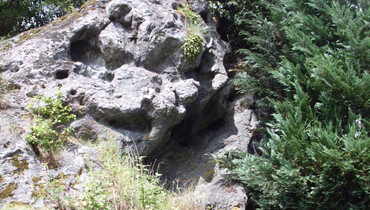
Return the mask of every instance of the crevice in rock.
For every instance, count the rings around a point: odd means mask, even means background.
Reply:
[[[220,36],[221,39],[226,42],[229,42],[228,34],[228,30],[227,27],[229,27],[230,23],[225,20],[223,19],[225,18],[217,18],[216,25],[217,23],[217,29],[216,27],[217,32]]]
[[[239,68],[243,61],[243,56],[234,52],[229,52],[231,53],[227,53],[224,58],[223,63],[225,67],[225,68],[229,74],[229,76],[233,76],[232,77],[234,76],[236,72],[235,70],[239,67]],[[231,75],[230,74],[231,72]]]
[[[200,12],[200,15],[203,20],[206,24],[209,24],[211,18],[211,14],[210,14],[209,10],[204,10]]]
[[[91,68],[87,68],[77,69],[75,72],[89,78],[98,78],[110,82],[115,78],[115,74],[111,71],[118,68],[124,64],[124,60],[123,59],[112,61],[108,63],[101,52],[97,45],[97,42],[95,37],[84,40],[79,40],[71,43],[70,50],[71,57],[72,61],[76,62],[80,62]]]
[[[150,121],[145,118],[142,113],[136,113],[138,114],[134,114],[131,116],[122,116],[120,117],[118,116],[108,119],[103,120],[112,128],[118,131],[123,130],[121,129],[135,132],[146,133],[150,131],[152,127]]]
[[[106,72],[102,78],[104,80],[110,82],[112,82],[115,76],[116,75],[112,72]]]
[[[195,139],[190,137],[197,135],[211,126],[211,128],[214,123],[218,123],[219,120],[222,119],[223,115],[226,111],[226,107],[222,106],[226,103],[226,101],[222,101],[217,97],[212,97],[206,105],[206,106],[201,109],[196,110],[196,103],[188,108],[188,110],[194,110],[196,111],[189,111],[186,115],[183,121],[177,125],[172,129],[172,136],[171,138],[178,142],[181,145],[190,145],[194,143]],[[221,113],[221,109],[224,109],[222,116],[219,113]],[[204,97],[200,95],[199,100]],[[217,115],[214,113],[218,113]]]

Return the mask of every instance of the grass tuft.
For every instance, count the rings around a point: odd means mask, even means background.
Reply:
[[[144,165],[142,162],[143,157],[137,157],[128,152],[123,156],[120,149],[116,142],[110,141],[101,142],[96,145],[100,155],[102,167],[99,171],[89,170],[90,179],[82,195],[78,197],[72,205],[76,208],[89,209],[199,209],[197,197],[190,193],[177,194],[166,190],[160,183],[160,175],[150,170],[148,166]]]

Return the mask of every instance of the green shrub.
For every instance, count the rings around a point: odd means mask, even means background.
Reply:
[[[66,128],[65,124],[72,120],[77,119],[75,115],[71,113],[71,108],[63,104],[62,98],[62,94],[59,90],[56,97],[50,97],[38,96],[34,98],[33,103],[31,103],[27,106],[31,109],[33,120],[33,124],[30,128],[31,132],[25,137],[30,144],[35,146],[39,149],[46,153],[49,158],[51,158],[54,152],[58,152],[73,130],[73,127]]]
[[[370,127],[370,91],[369,59],[370,55],[369,23],[370,11],[368,2],[361,0],[355,2],[338,0],[324,1],[319,0],[304,1],[294,0],[274,1],[270,0],[258,2],[267,11],[251,13],[253,19],[248,21],[256,26],[242,32],[251,48],[240,51],[246,56],[247,71],[239,75],[237,82],[240,91],[253,93],[258,97],[264,97],[263,103],[272,105],[267,109],[273,119],[268,124],[269,139],[262,143],[258,154],[231,153],[220,162],[230,169],[232,177],[248,186],[252,198],[261,209],[366,209],[370,204],[370,179],[368,173],[370,169],[370,139],[368,131]]]
[[[190,34],[185,40],[183,47],[185,56],[189,59],[192,60],[196,59],[200,54],[201,54],[203,45],[203,41],[199,36],[195,34]]]

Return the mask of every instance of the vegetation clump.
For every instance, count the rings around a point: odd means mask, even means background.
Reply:
[[[187,2],[183,7],[178,9],[178,11],[184,15],[188,24],[196,25],[201,23],[201,21],[200,16],[193,12],[189,4]]]
[[[94,170],[88,171],[90,178],[85,186],[84,193],[72,201],[69,205],[79,209],[198,209],[199,207],[196,198],[190,197],[183,199],[177,194],[167,191],[160,183],[159,179],[160,175],[153,172],[146,165],[142,164],[142,157],[136,157],[128,152],[124,155],[117,144],[111,140],[100,142],[95,147],[99,150],[101,164],[102,168],[98,171]]]
[[[169,195],[159,184],[158,176],[147,174],[149,173],[148,168],[141,163],[141,159],[128,154],[124,156],[121,155],[121,151],[117,145],[111,141],[107,142],[102,142],[97,146],[101,159],[103,169],[97,172],[90,171],[89,175],[91,176],[89,184],[85,188],[85,192],[79,199],[79,204],[82,208],[91,209],[109,209],[113,208],[124,209],[169,209],[168,203]]]
[[[42,153],[46,154],[47,160],[52,162],[54,158],[54,153],[59,151],[62,147],[63,143],[68,139],[74,128],[70,127],[66,128],[66,123],[77,118],[75,115],[71,113],[71,108],[63,104],[62,98],[62,94],[59,90],[56,97],[49,97],[39,96],[34,98],[33,102],[27,106],[31,109],[33,117],[33,124],[30,129],[31,130],[30,134],[26,135],[27,140],[34,148],[42,150],[40,156]],[[34,103],[38,104],[36,107]]]
[[[284,1],[267,0],[263,1],[244,1],[251,9],[245,12],[243,29],[241,33],[245,38],[247,48],[239,51],[245,56],[245,71],[237,76],[236,86],[240,92],[253,94],[257,98],[256,107],[272,117],[266,124],[268,137],[261,145],[256,154],[247,154],[240,152],[230,153],[221,160],[222,165],[230,169],[232,178],[241,182],[248,187],[251,197],[257,207],[265,209],[366,209],[370,204],[370,179],[369,175],[370,155],[370,138],[368,133],[370,126],[370,95],[369,91],[370,86],[369,63],[370,52],[369,25],[370,9],[367,1],[343,1],[339,0],[325,1],[304,1],[292,0]]]
[[[182,47],[183,48],[185,57],[190,60],[195,60],[202,52],[203,48],[203,44],[205,40],[205,36],[207,35],[208,31],[207,27],[203,22],[200,16],[193,12],[190,7],[189,4],[186,4],[181,8],[177,10],[184,15],[186,19],[187,37]]]
[[[201,53],[202,52],[203,42],[201,38],[198,35],[194,34],[190,34],[185,40],[184,45],[183,43],[184,54],[187,58],[191,60],[195,60]]]

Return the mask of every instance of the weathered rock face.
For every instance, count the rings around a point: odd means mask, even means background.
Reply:
[[[212,207],[212,209],[233,209],[235,206],[238,209],[245,209],[248,199],[244,188],[240,184],[230,183],[226,179],[227,171],[219,166],[212,156],[219,156],[232,151],[240,150],[247,151],[249,143],[252,137],[257,124],[257,118],[254,112],[250,108],[252,100],[250,96],[241,96],[228,103],[228,105],[225,116],[208,129],[193,136],[193,144],[185,144],[181,142],[172,141],[156,156],[161,162],[159,170],[169,187],[181,188],[193,186],[198,195],[203,198],[202,202],[204,206]]]
[[[82,11],[77,15],[73,14],[66,18],[46,27],[32,38],[1,54],[2,69],[4,78],[22,86],[19,94],[23,94],[25,103],[19,105],[24,107],[29,100],[29,96],[40,94],[52,95],[59,86],[65,94],[65,100],[74,105],[75,110],[79,112],[79,119],[73,124],[80,136],[80,126],[90,125],[87,121],[98,123],[113,133],[113,137],[124,142],[135,141],[141,154],[148,155],[170,136],[171,129],[179,123],[189,111],[186,107],[192,106],[200,112],[226,85],[228,78],[222,62],[229,45],[219,39],[212,25],[209,26],[210,32],[204,45],[204,53],[194,61],[184,58],[182,46],[186,37],[185,18],[174,9],[180,4],[176,1],[137,1],[124,0],[120,1],[99,1]],[[95,138],[104,138],[107,132],[100,129]],[[203,120],[201,127],[210,123]],[[220,111],[217,115],[221,116],[224,112]],[[217,97],[220,102],[224,99]]]
[[[22,135],[28,131],[30,121],[27,116],[26,106],[35,95],[54,96],[58,87],[62,90],[65,101],[71,105],[78,119],[71,124],[76,130],[75,138],[93,141],[110,138],[143,155],[149,155],[163,146],[172,137],[181,136],[185,133],[190,136],[203,130],[225,114],[229,88],[225,89],[228,79],[223,63],[224,54],[229,50],[228,45],[219,38],[207,7],[206,0],[193,0],[189,2],[195,12],[201,15],[210,31],[204,43],[202,54],[194,60],[187,59],[184,55],[182,46],[186,37],[185,17],[175,9],[184,2],[179,0],[158,1],[154,0],[97,0],[89,3],[82,9],[39,29],[24,33],[0,45],[0,72],[3,79],[20,88],[6,94],[7,108],[0,111],[1,126],[0,143],[0,157],[1,191],[14,182],[17,186],[12,195],[1,200],[0,203],[15,201],[29,203],[35,202],[31,195],[37,185],[32,177],[40,177],[41,182],[47,175],[57,176],[62,173],[71,177],[70,182],[86,167],[84,159],[95,159],[94,155],[88,157],[84,155],[95,153],[88,148],[77,143],[69,147],[62,155],[61,167],[52,171],[48,170],[40,163]],[[12,171],[20,170],[11,165],[13,157],[26,162],[28,168],[15,176]],[[75,162],[65,162],[69,157],[74,157]]]

